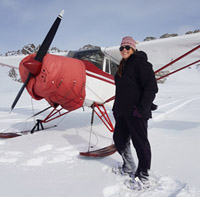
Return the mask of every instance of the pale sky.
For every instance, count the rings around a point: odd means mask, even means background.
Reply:
[[[42,42],[53,22],[62,9],[65,11],[63,18],[57,33],[51,46],[55,46],[63,50],[76,50],[87,44],[91,44],[99,46],[115,46],[120,44],[122,37],[128,35],[139,41],[141,41],[148,36],[152,36],[157,38],[166,33],[176,33],[181,35],[190,30],[200,29],[200,0],[0,0],[0,22],[1,26],[0,33],[0,53],[4,53],[8,51],[22,49],[24,45],[31,43],[38,45]]]

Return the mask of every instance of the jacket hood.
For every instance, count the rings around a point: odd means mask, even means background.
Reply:
[[[136,56],[147,61],[148,59],[147,54],[143,51],[138,51],[138,49],[135,53]]]

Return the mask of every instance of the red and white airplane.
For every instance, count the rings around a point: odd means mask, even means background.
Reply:
[[[35,126],[31,131],[32,134],[35,130],[43,129],[43,124],[48,122],[84,106],[91,107],[93,110],[102,121],[108,129],[109,131],[113,132],[114,128],[112,123],[106,111],[105,104],[111,104],[114,99],[115,91],[114,77],[113,77],[117,70],[117,66],[121,58],[119,51],[119,46],[112,47],[88,49],[88,50],[71,51],[65,56],[47,54],[47,51],[55,35],[64,12],[61,12],[50,29],[37,54],[31,54],[22,59],[19,65],[19,70],[22,81],[24,83],[15,100],[11,108],[12,110],[14,108],[24,89],[26,88],[31,97],[37,100],[44,99],[51,105],[42,112],[52,107],[52,110],[47,117],[42,120],[39,120]],[[153,68],[156,74],[160,74],[157,80],[161,80],[167,76],[199,62],[200,62],[199,54],[200,42],[200,33],[188,35],[137,43],[137,49],[144,51],[147,53],[149,61],[153,64]],[[104,156],[109,155],[115,152],[114,144],[101,150],[80,154],[90,156]],[[0,137],[8,138],[18,136],[22,134],[4,133],[0,133]],[[0,65],[7,65],[4,63],[0,63]]]

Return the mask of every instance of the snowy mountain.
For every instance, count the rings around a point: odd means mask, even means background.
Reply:
[[[40,45],[36,46],[33,44],[29,44],[25,45],[20,51],[20,49],[16,51],[9,51],[5,53],[5,56],[11,56],[22,55],[26,55],[30,54],[35,53],[39,50]],[[51,53],[56,53],[67,52],[62,50],[61,50],[56,47],[51,47],[53,48],[50,48],[48,52]]]
[[[199,87],[200,79],[200,72],[198,67],[194,67],[182,71],[169,77],[165,84],[159,84],[159,90],[155,102],[159,106],[158,110],[154,112],[153,117],[149,122],[149,138],[151,143],[153,156],[152,163],[151,175],[156,181],[156,186],[144,191],[132,191],[126,188],[123,183],[126,178],[116,175],[111,172],[112,167],[121,162],[121,157],[116,153],[108,157],[97,159],[92,159],[79,156],[79,152],[88,150],[88,144],[90,133],[92,130],[91,141],[92,150],[107,146],[112,143],[112,135],[100,121],[96,116],[92,128],[90,125],[91,109],[77,110],[64,117],[47,124],[47,126],[56,124],[58,126],[51,129],[20,137],[4,140],[0,140],[0,196],[9,197],[17,196],[26,197],[44,196],[53,197],[113,197],[124,196],[128,197],[137,196],[149,197],[153,196],[172,197],[176,196],[181,197],[196,197],[200,196],[200,180],[199,175],[200,169],[199,165],[200,161],[200,122],[199,118],[200,108],[200,91]],[[11,105],[21,85],[8,77],[9,68],[0,66],[0,132],[11,132],[29,129],[33,127],[35,119],[30,117],[35,113],[49,106],[45,101],[33,101],[25,90],[13,113],[9,113]],[[18,64],[17,57],[8,57],[7,63],[11,63]],[[112,115],[111,108],[106,106],[112,121],[114,123]],[[47,113],[39,115],[36,119],[43,119]],[[0,57],[0,62],[5,61],[5,57]],[[133,148],[134,158],[136,158],[135,153]]]

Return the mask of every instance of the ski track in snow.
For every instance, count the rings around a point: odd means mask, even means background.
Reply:
[[[171,114],[180,109],[184,107],[188,104],[196,100],[200,99],[199,95],[198,97],[190,98],[178,99],[174,101],[170,102],[166,103],[168,104],[164,104],[160,106],[159,107],[157,112],[155,112],[159,115],[155,115],[153,118],[154,121],[161,121]],[[167,107],[170,109],[164,110],[164,112],[160,111],[164,108],[165,108]]]

